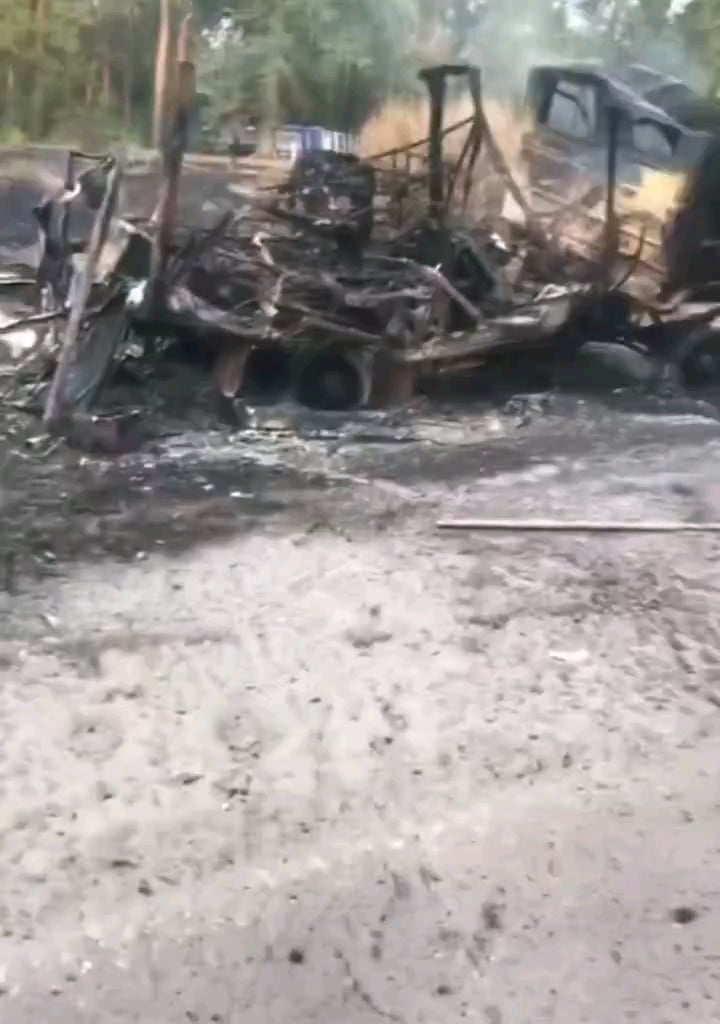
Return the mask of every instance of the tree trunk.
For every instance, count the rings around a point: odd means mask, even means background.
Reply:
[[[9,61],[6,68],[5,81],[4,123],[6,128],[11,129],[17,127],[16,114],[16,84],[15,71],[13,63]]]
[[[717,99],[720,82],[720,49],[718,45],[718,31],[720,27],[720,14],[717,10],[716,5],[705,0],[700,9],[705,40],[705,62],[710,71],[710,79],[707,90],[707,97],[713,100]]]
[[[128,50],[125,60],[125,64],[123,70],[123,89],[122,108],[123,126],[126,134],[132,129],[133,117],[132,103],[133,83],[133,74],[132,59]]]
[[[45,128],[46,105],[45,88],[45,46],[50,0],[36,0],[34,11],[34,55],[35,59],[32,107],[32,129],[35,140],[43,136]]]
[[[85,86],[85,106],[87,110],[91,110],[94,105],[97,68],[95,61],[93,59],[88,71]]]
[[[171,105],[170,95],[175,43],[172,27],[172,0],[160,0],[160,15],[155,66],[155,88],[153,118],[153,145],[158,148],[162,142],[168,111]]]
[[[257,155],[264,158],[273,158],[275,154],[275,135],[279,126],[280,110],[280,82],[278,76],[274,75],[266,84],[257,131]]]
[[[280,123],[280,102],[281,80],[276,66],[263,83],[261,101],[259,105],[259,121],[257,131],[257,154],[262,157],[271,158],[275,156],[275,135]],[[284,13],[282,0],[274,0],[274,8],[269,16],[268,31],[270,35],[282,38],[285,32]]]
[[[256,152],[259,157],[270,159],[274,158],[275,154],[275,140],[276,118],[262,118],[258,126],[257,137],[257,145]]]
[[[177,54],[177,60],[179,64],[191,62],[192,57],[191,50],[192,42],[191,23],[192,19],[192,15],[188,14],[183,19],[181,23],[178,35]]]
[[[126,33],[126,41],[124,59],[122,63],[122,102],[123,124],[125,132],[129,133],[132,128],[133,118],[133,112],[132,107],[135,67],[133,55],[134,35],[134,12],[133,5],[129,2],[127,10]]]
[[[280,83],[278,75],[274,74],[266,83],[261,107],[257,133],[257,155],[264,158],[273,158],[275,154],[275,135],[279,126],[280,114]]]
[[[105,49],[102,56],[101,71],[101,103],[104,110],[107,111],[112,107],[112,71],[109,52]]]

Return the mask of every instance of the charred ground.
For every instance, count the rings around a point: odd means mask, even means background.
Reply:
[[[468,514],[720,520],[720,431],[709,406],[676,407],[632,395],[611,400],[547,392],[452,400],[436,395],[398,412],[318,415],[292,407],[258,409],[256,426],[240,433],[221,428],[201,400],[183,417],[158,414],[156,435],[139,451],[109,460],[85,456],[49,441],[16,409],[5,420],[1,550],[13,563],[0,599],[2,825],[0,1017],[9,1024],[152,1021],[156,1024],[278,1022],[476,1020],[486,1024],[632,1020],[713,1021],[720,996],[716,967],[718,686],[718,544],[715,538],[446,537],[434,531],[439,515]],[[186,369],[174,386],[185,401],[202,379]]]

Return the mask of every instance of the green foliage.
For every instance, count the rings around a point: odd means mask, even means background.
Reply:
[[[22,130],[16,127],[11,126],[0,130],[0,145],[13,147],[26,145],[28,141]]]
[[[121,115],[103,110],[85,111],[68,111],[60,111],[46,137],[47,142],[76,147],[88,152],[104,152],[118,143],[138,145],[142,142],[142,137],[124,124]]]
[[[304,120],[341,128],[357,128],[374,104],[396,90],[409,87],[416,69],[412,47],[418,20],[417,0],[238,0],[229,10],[231,18],[208,29],[200,55],[200,81],[205,92],[223,100],[226,110],[242,105],[266,130],[285,120]]]
[[[55,138],[75,123],[74,138],[110,135],[138,135],[147,125],[157,20],[156,0],[28,0],[0,1],[0,131],[38,140]]]

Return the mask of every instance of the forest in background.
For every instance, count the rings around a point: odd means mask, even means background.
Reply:
[[[442,60],[471,60],[480,64],[489,86],[505,90],[517,89],[532,62],[592,57],[645,63],[685,79],[713,97],[720,89],[720,0],[692,0],[683,6],[675,0],[224,0],[171,0],[178,14],[191,12],[199,89],[209,121],[230,109],[241,109],[267,130],[288,121],[318,124],[353,132],[390,96],[410,95],[417,89],[416,72],[421,65]],[[0,0],[0,143],[55,142],[100,145],[121,139],[143,145],[151,138],[155,49],[161,0]]]

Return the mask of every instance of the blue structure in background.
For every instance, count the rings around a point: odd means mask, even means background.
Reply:
[[[276,150],[278,156],[292,159],[302,153],[320,150],[332,150],[340,152],[351,152],[354,144],[354,137],[346,133],[334,131],[315,125],[295,125],[289,124],[278,130],[276,134]]]
[[[241,109],[224,114],[215,125],[196,125],[194,135],[202,151],[219,153],[228,152],[235,157],[250,157],[256,152],[257,129],[246,120]],[[355,137],[347,133],[334,131],[319,125],[286,124],[275,132],[275,150],[278,157],[291,161],[299,155],[310,151],[327,150],[350,152],[354,149]]]
[[[255,125],[242,105],[227,110],[215,118],[210,119],[211,100],[207,94],[198,93],[191,129],[192,146],[196,151],[220,154],[229,154],[234,157],[248,157],[255,154],[257,142],[257,133]],[[333,150],[339,152],[352,152],[357,140],[353,134],[331,130],[319,125],[288,123],[275,132],[276,156],[291,160],[299,154],[319,150]]]

